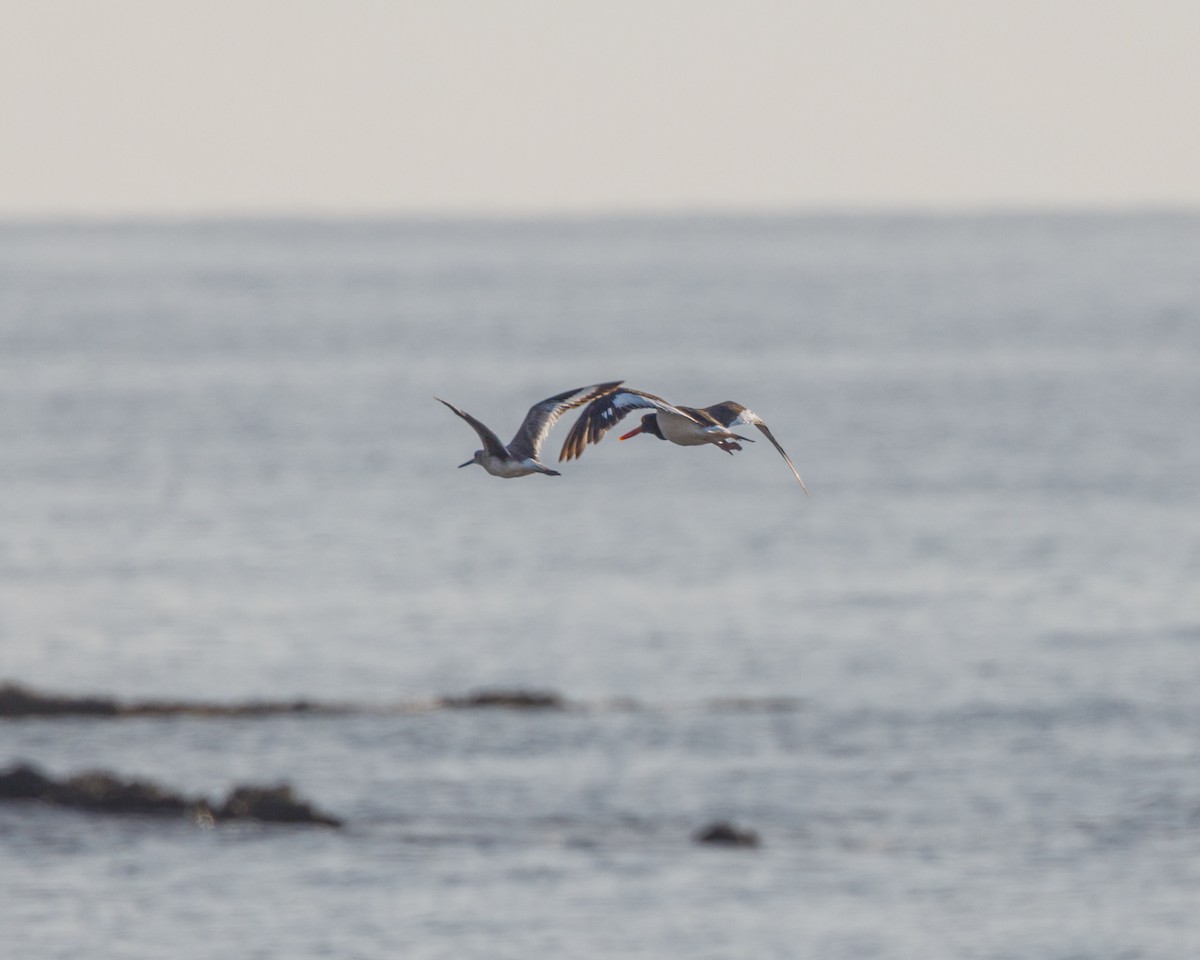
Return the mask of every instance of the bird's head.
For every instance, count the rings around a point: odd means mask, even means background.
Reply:
[[[620,440],[625,440],[642,433],[662,439],[666,439],[665,438],[659,426],[656,413],[648,413],[642,416],[640,425],[633,430],[619,437]]]
[[[459,469],[474,464],[482,464],[482,459],[485,453],[485,450],[476,450],[471,460],[459,465]]]

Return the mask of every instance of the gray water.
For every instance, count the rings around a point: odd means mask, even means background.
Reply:
[[[1180,959],[1200,952],[1200,216],[1130,215],[700,218],[589,221],[33,224],[0,226],[0,677],[56,693],[218,700],[312,698],[385,709],[332,717],[0,721],[0,767],[24,758],[59,776],[98,767],[213,796],[240,782],[283,781],[348,823],[341,831],[112,820],[32,805],[0,805],[0,931],[12,958],[665,958]],[[572,387],[616,378],[684,404],[739,400],[763,416],[807,480],[807,498],[765,441],[734,455],[612,435],[554,478],[495,479],[463,463],[479,443],[433,396],[461,405],[509,437],[532,402]],[[568,711],[389,710],[488,687],[556,690]],[[759,831],[760,849],[713,849],[691,843],[692,831],[719,817]],[[566,424],[551,434],[544,459],[554,462]]]

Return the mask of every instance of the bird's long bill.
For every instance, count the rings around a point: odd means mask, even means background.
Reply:
[[[618,438],[621,440],[626,440],[642,433],[644,428],[639,426]]]
[[[458,466],[460,469],[467,466],[472,465],[476,461],[472,459]]]

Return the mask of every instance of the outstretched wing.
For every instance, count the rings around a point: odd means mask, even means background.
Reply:
[[[546,399],[531,407],[508,448],[511,455],[518,460],[529,458],[538,460],[541,445],[551,429],[564,412],[610,394],[618,388],[623,381],[615,381],[571,390]]]
[[[728,428],[738,424],[753,425],[763,433],[783,458],[807,496],[808,492],[802,479],[788,455],[775,438],[767,426],[758,415],[744,406],[733,401],[726,401],[701,409],[718,423]]]
[[[580,415],[568,433],[559,456],[560,461],[579,458],[588,444],[598,443],[606,432],[618,423],[630,412],[640,409],[651,409],[683,416],[689,419],[698,419],[693,415],[671,404],[659,397],[633,389],[628,388],[614,391],[591,402]]]
[[[486,451],[494,456],[503,458],[507,455],[507,451],[494,432],[484,424],[469,414],[459,408],[440,398],[434,397],[473,427],[483,444]]]

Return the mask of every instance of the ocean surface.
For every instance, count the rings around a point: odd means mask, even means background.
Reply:
[[[299,698],[361,707],[340,716],[0,720],[0,768],[26,759],[61,777],[97,767],[191,793],[219,795],[236,783],[279,783],[347,821],[342,830],[107,818],[32,804],[0,804],[0,938],[13,960],[264,958],[814,958],[818,960],[1179,960],[1200,955],[1200,215],[1089,215],[718,217],[521,221],[0,224],[0,678],[56,694],[235,702]],[[499,480],[463,463],[480,444],[434,395],[471,411],[508,440],[532,402],[573,387],[617,379],[691,406],[736,399],[760,414],[798,465],[810,497],[763,438],[736,454],[611,435],[556,477]],[[553,691],[566,710],[430,709],[436,699],[492,689]],[[716,819],[758,831],[757,850],[699,846],[692,833]],[[544,460],[554,464],[568,420],[551,433]]]

